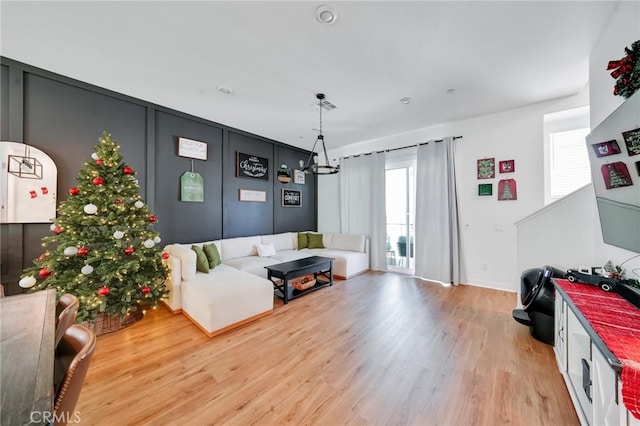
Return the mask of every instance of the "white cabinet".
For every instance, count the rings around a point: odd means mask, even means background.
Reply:
[[[606,426],[616,426],[620,424],[620,409],[621,399],[618,398],[618,381],[616,372],[611,367],[607,360],[595,346],[592,349],[592,372],[591,376],[593,397],[593,420],[592,424]]]
[[[592,348],[591,339],[586,330],[580,323],[573,311],[569,310],[567,312],[567,374],[569,381],[567,384],[573,394],[573,399],[575,407],[581,422],[589,425],[593,425],[593,409],[592,400],[593,396],[591,376],[592,361],[591,356]]]
[[[562,297],[555,297],[555,304],[554,327],[555,336],[554,351],[559,368],[562,373],[566,372],[567,358],[566,335],[566,326],[567,322],[566,315],[567,304]]]
[[[600,339],[596,336],[592,338],[595,333],[590,327],[586,328],[579,319],[584,320],[581,313],[574,312],[575,306],[564,298],[562,292],[556,290],[555,311],[555,333],[554,350],[559,369],[563,377],[581,424],[589,426],[640,426],[640,421],[631,415],[622,402],[621,387],[619,376],[593,339]]]

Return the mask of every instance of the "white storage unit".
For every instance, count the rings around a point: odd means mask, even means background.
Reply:
[[[567,295],[556,286],[555,315],[555,336],[554,349],[559,369],[564,379],[581,424],[588,426],[640,426],[640,420],[636,419],[625,407],[622,401],[619,373],[621,366],[620,362],[605,345]]]

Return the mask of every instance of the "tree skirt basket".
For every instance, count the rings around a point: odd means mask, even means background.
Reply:
[[[92,330],[98,336],[116,331],[131,325],[142,319],[144,315],[142,310],[139,306],[138,309],[127,314],[123,319],[119,316],[111,316],[102,311],[96,315],[95,323],[91,324],[84,321],[83,325]]]
[[[316,284],[316,280],[313,275],[307,275],[297,278],[294,279],[289,282],[292,286],[293,287],[298,290],[305,290],[312,287]]]

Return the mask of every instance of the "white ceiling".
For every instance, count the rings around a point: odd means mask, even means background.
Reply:
[[[314,12],[322,2],[307,1],[269,2],[174,1],[112,2],[77,1],[67,2],[1,2],[1,52],[4,56],[112,90],[310,150],[315,139],[319,113],[313,108],[316,93],[323,92],[338,108],[325,114],[323,128],[328,149],[467,117],[477,116],[576,93],[588,83],[588,57],[618,2],[609,1],[497,1],[436,1],[384,2],[380,1],[324,2],[337,10],[338,20],[330,26],[318,23]],[[227,96],[216,89],[221,85],[233,89]],[[403,97],[413,98],[408,106],[398,102]]]

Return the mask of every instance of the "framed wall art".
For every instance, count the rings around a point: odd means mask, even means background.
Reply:
[[[513,200],[517,200],[517,188],[515,179],[505,179],[498,182],[498,201]]]
[[[613,155],[622,153],[616,140],[609,140],[609,141],[593,144],[592,146],[594,150],[597,157],[601,157]]]
[[[300,170],[294,170],[294,174],[293,179],[295,184],[305,184],[305,177],[306,175],[304,171]]]
[[[186,138],[178,137],[178,156],[195,159],[207,160],[207,143],[194,140]]]
[[[488,179],[495,178],[495,158],[486,158],[477,160],[477,179]]]
[[[489,183],[485,184],[479,184],[478,187],[478,195],[481,196],[491,196],[492,194],[492,190],[493,184]]]
[[[499,173],[510,173],[515,172],[515,160],[506,160],[504,161],[500,161],[499,164]]]
[[[266,191],[257,190],[239,189],[239,201],[248,202],[266,202]]]
[[[254,155],[236,152],[236,177],[241,177],[265,180],[269,180],[269,159],[260,157]]]
[[[633,185],[630,174],[626,165],[624,162],[615,162],[602,165],[601,167],[601,171],[604,181],[606,189],[611,189]]]
[[[282,207],[301,207],[301,191],[297,190],[286,189],[282,189]]]
[[[635,129],[623,132],[622,133],[623,138],[625,142],[628,154],[630,156],[640,155],[640,128]]]

